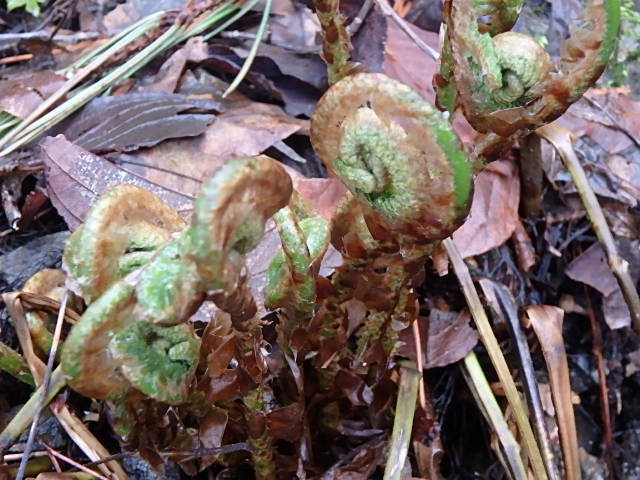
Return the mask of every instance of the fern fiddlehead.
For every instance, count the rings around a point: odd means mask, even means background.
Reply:
[[[243,255],[254,248],[262,237],[266,220],[288,203],[292,189],[289,175],[267,156],[231,160],[205,183],[196,204],[191,224],[178,233],[174,233],[183,223],[179,216],[154,195],[132,186],[118,186],[105,193],[92,207],[85,223],[67,245],[64,257],[70,275],[90,303],[82,318],[72,329],[65,342],[61,362],[71,387],[87,396],[113,399],[119,412],[126,416],[128,397],[132,387],[155,400],[174,405],[186,402],[199,359],[200,342],[187,320],[206,298],[211,298],[221,310],[228,312],[236,331],[239,363],[259,386],[264,378],[266,366],[260,350],[262,342],[261,325],[253,297],[248,287]],[[261,386],[245,400],[250,442],[253,446],[254,462],[258,478],[269,478],[274,467],[270,436],[266,430],[255,431],[251,428],[265,413],[251,407],[266,404],[258,398],[265,395],[266,386]],[[131,417],[120,422],[125,430],[132,425]],[[139,253],[139,248],[144,254],[131,263],[127,258]],[[128,266],[123,272],[123,258]],[[115,235],[109,243],[107,235]]]
[[[387,359],[395,346],[395,332],[390,326],[392,319],[404,318],[407,311],[414,307],[407,301],[416,268],[429,253],[432,243],[448,236],[460,225],[467,213],[472,187],[472,167],[457,137],[442,114],[408,87],[384,75],[361,73],[345,77],[330,88],[320,101],[312,119],[311,136],[312,144],[331,174],[342,180],[350,191],[350,196],[334,216],[332,227],[332,243],[343,254],[344,264],[334,273],[333,282],[338,294],[327,300],[319,316],[325,320],[320,332],[327,346],[319,349],[330,352],[338,348],[345,322],[341,304],[354,296],[365,303],[369,311],[358,342],[355,361],[364,360],[367,351],[381,341]]]
[[[406,236],[422,242],[434,241],[446,237],[459,226],[467,212],[472,186],[472,173],[466,156],[455,134],[440,112],[405,85],[381,74],[369,74],[361,73],[345,78],[333,86],[321,99],[312,120],[311,138],[314,148],[332,174],[340,178],[365,209],[365,215],[393,233]]]
[[[440,75],[434,83],[443,90],[439,95],[440,103],[451,112],[455,105],[451,103],[451,84],[455,84],[457,103],[461,106],[468,121],[479,132],[496,134],[502,137],[509,137],[519,132],[524,133],[556,119],[594,83],[603,71],[614,48],[620,22],[620,0],[589,0],[580,21],[564,44],[563,57],[554,67],[546,53],[531,37],[506,31],[518,9],[518,2],[485,3],[472,0],[449,0],[445,3],[444,14],[447,25],[446,51]],[[488,12],[490,20],[487,24],[479,23]],[[501,18],[507,21],[494,21]]]

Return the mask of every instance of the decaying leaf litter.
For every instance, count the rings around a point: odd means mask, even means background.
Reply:
[[[65,389],[41,415],[32,455],[27,476],[42,478],[103,478],[150,478],[152,466],[173,478],[253,478],[252,467],[264,479],[276,472],[282,478],[430,478],[501,478],[525,475],[520,453],[528,448],[501,371],[496,375],[476,331],[486,306],[509,368],[526,398],[532,425],[550,478],[615,478],[639,478],[636,404],[639,342],[631,327],[635,313],[619,274],[625,269],[635,283],[639,275],[637,218],[640,109],[629,90],[599,85],[557,120],[559,127],[541,134],[556,146],[531,136],[505,151],[477,175],[471,215],[450,242],[434,249],[425,265],[410,266],[414,310],[408,307],[393,319],[397,345],[391,358],[367,331],[389,304],[395,259],[380,271],[359,270],[359,287],[339,304],[346,321],[335,339],[352,347],[357,357],[334,362],[338,346],[332,339],[312,340],[319,327],[285,329],[302,306],[288,298],[275,313],[263,303],[269,265],[280,246],[285,219],[268,222],[261,242],[246,258],[246,285],[256,302],[261,322],[251,336],[262,349],[240,357],[235,315],[227,313],[230,299],[204,303],[190,321],[200,340],[200,372],[192,389],[204,398],[170,406],[132,389],[125,399],[110,398],[99,403]],[[2,236],[1,278],[6,295],[0,333],[12,365],[3,362],[0,427],[18,418],[21,404],[38,400],[24,378],[41,382],[47,360],[36,338],[24,328],[37,317],[48,324],[50,337],[58,317],[63,340],[85,306],[75,297],[59,315],[60,296],[51,289],[27,290],[25,281],[46,267],[59,267],[68,229],[77,230],[100,193],[123,182],[152,191],[188,221],[202,182],[235,158],[267,153],[284,164],[295,189],[320,218],[357,219],[338,207],[346,189],[339,180],[329,177],[309,144],[309,118],[328,83],[314,9],[294,2],[274,2],[269,13],[269,30],[238,92],[224,95],[259,35],[264,5],[215,3],[162,5],[176,10],[160,14],[144,1],[112,5],[52,3],[37,20],[17,9],[3,17],[8,33],[0,45],[4,55],[2,78],[2,201],[5,225]],[[439,16],[431,5],[397,3],[394,18],[378,3],[342,3],[354,47],[349,69],[383,72],[407,84],[433,103],[438,63],[406,32],[407,28],[437,52]],[[360,239],[330,246],[317,268],[316,298],[332,298],[339,277]],[[614,247],[593,230],[594,214],[575,175],[565,169],[566,155],[577,157],[612,235]],[[5,452],[0,474],[14,479],[27,441],[26,433]],[[454,125],[469,151],[474,148],[474,131],[459,114]],[[49,104],[49,122],[24,122],[59,90],[60,96]],[[106,55],[105,39],[124,31],[129,37]],[[562,13],[555,7],[541,17],[557,30]],[[449,265],[445,248],[459,250],[468,262]],[[479,280],[483,297],[474,305],[473,285],[464,278]],[[250,401],[261,398],[268,403],[247,417]],[[137,413],[132,430],[118,408]],[[518,27],[530,31],[541,27],[533,20]],[[411,442],[397,440],[412,426]],[[407,463],[393,465],[410,447]],[[198,32],[196,19],[212,22]],[[340,78],[346,71],[336,68],[329,73]],[[334,387],[326,390],[325,369]],[[424,384],[415,371],[425,367]]]

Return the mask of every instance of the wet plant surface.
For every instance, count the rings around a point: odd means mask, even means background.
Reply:
[[[64,2],[10,2],[0,13],[0,285],[3,295],[0,329],[0,478],[159,478],[470,479],[537,478],[640,479],[640,313],[637,286],[640,270],[640,107],[633,72],[620,67],[631,55],[638,13],[632,2],[521,2],[364,2],[327,0],[256,2]],[[437,32],[442,20],[449,26],[440,44]],[[563,19],[581,17],[569,31]]]

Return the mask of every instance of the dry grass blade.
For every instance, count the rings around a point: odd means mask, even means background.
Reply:
[[[150,30],[157,27],[163,12],[159,12],[151,15],[142,20],[120,34],[110,42],[111,48],[101,52],[89,65],[85,66],[75,73],[53,94],[47,99],[15,128],[0,140],[0,146],[4,146],[60,100],[73,88],[86,78],[108,60],[110,57],[130,43]]]
[[[546,468],[531,425],[529,421],[527,409],[516,387],[515,383],[483,307],[468,270],[455,244],[451,239],[447,238],[443,242],[461,286],[468,305],[481,337],[482,341],[486,348],[498,376],[503,385],[507,399],[513,411],[516,423],[521,434],[525,452],[529,459],[536,479],[540,480],[547,479]]]
[[[32,376],[29,371],[29,368],[27,363],[21,355],[17,352],[0,341],[0,370],[3,370],[17,379],[31,386],[35,386]]]
[[[165,51],[195,35],[201,33],[233,12],[237,6],[227,3],[219,5],[211,11],[206,11],[190,22],[188,26],[175,24],[171,26],[152,42],[130,58],[93,83],[80,84],[89,74],[136,39],[158,26],[165,12],[161,11],[146,17],[101,47],[87,57],[90,61],[88,65],[80,64],[82,68],[45,102],[20,123],[0,137],[0,157],[7,155],[35,139],[52,126],[58,123],[83,106],[93,98],[136,72]],[[54,108],[54,102],[59,101],[73,86],[77,87],[72,97]]]
[[[630,275],[628,262],[619,255],[615,241],[605,218],[603,211],[580,163],[573,147],[571,132],[558,124],[553,123],[535,130],[538,134],[551,143],[559,153],[566,167],[573,179],[577,190],[581,198],[598,239],[607,255],[609,265],[619,284],[629,308],[634,328],[640,334],[640,298],[634,282]]]
[[[12,321],[16,329],[23,352],[36,381],[40,386],[0,435],[0,454],[13,443],[20,434],[27,428],[30,423],[37,424],[38,405],[46,406],[65,385],[66,381],[60,367],[52,372],[48,388],[42,382],[46,369],[45,365],[35,354],[26,323],[22,301],[23,297],[28,298],[37,305],[49,308],[57,304],[59,311],[58,325],[62,323],[62,318],[74,318],[78,315],[65,308],[60,308],[61,304],[52,300],[48,302],[43,301],[40,296],[20,292],[2,295],[10,313]],[[65,405],[51,409],[69,436],[93,462],[110,456],[109,452],[95,437],[78,417]],[[100,464],[100,469],[107,475],[118,480],[127,480],[128,476],[117,462],[112,461],[104,465]],[[56,355],[52,348],[52,358]]]
[[[498,438],[502,451],[498,452],[500,460],[511,479],[528,480],[527,472],[522,461],[520,449],[506,421],[474,352],[470,352],[461,364],[462,371],[466,381],[477,403],[486,419]]]
[[[0,456],[13,444],[29,425],[33,419],[36,406],[41,400],[44,404],[48,404],[59,392],[66,384],[65,376],[59,366],[52,374],[49,390],[45,392],[43,386],[39,387],[13,418],[0,434]]]
[[[226,97],[234,91],[246,76],[257,55],[258,49],[262,41],[263,41],[267,26],[270,12],[271,12],[271,6],[272,0],[266,0],[262,16],[255,39],[245,60],[240,70],[232,82],[223,94],[222,98]]]
[[[560,435],[567,480],[579,480],[581,476],[577,436],[574,413],[571,398],[571,391],[569,370],[562,333],[562,327],[564,311],[557,307],[543,305],[527,307],[527,314],[540,343],[547,366]]]
[[[401,480],[406,460],[411,437],[411,433],[416,405],[418,387],[422,373],[417,370],[414,364],[407,362],[400,367],[400,377],[394,422],[388,456],[384,474],[384,480]]]
[[[543,407],[528,344],[520,325],[520,321],[514,299],[505,286],[487,279],[482,279],[479,283],[490,307],[501,320],[508,325],[515,344],[515,349],[521,364],[522,378],[529,405],[532,411],[532,415],[542,453],[549,477],[553,480],[561,480],[556,467],[548,430],[546,425]]]
[[[65,289],[58,314],[54,332],[52,345],[44,372],[41,378],[36,377],[36,381],[43,385],[45,396],[50,387],[53,367],[61,335],[68,294],[68,291]],[[24,478],[31,451],[33,450],[38,423],[44,404],[43,399],[36,404],[35,412],[24,451],[24,455],[20,463],[16,478],[20,480]],[[26,324],[26,319],[23,315],[22,321]],[[34,370],[34,378],[35,376],[35,368]],[[26,325],[22,327],[25,329]]]
[[[408,24],[389,4],[387,0],[375,0],[384,15],[392,19],[405,34],[415,43],[418,48],[424,52],[434,60],[438,61],[441,55],[423,41],[411,28]]]

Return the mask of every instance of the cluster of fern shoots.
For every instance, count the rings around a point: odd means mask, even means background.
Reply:
[[[533,39],[509,32],[524,2],[447,1],[444,8],[447,25],[440,72],[435,80],[442,112],[401,83],[380,74],[364,73],[349,61],[350,42],[336,0],[317,0],[316,6],[325,35],[325,54],[332,84],[319,103],[311,124],[311,142],[332,175],[343,181],[348,191],[330,222],[320,216],[303,196],[294,190],[288,173],[274,160],[264,156],[231,160],[204,184],[188,222],[152,193],[130,185],[115,186],[101,195],[66,245],[62,271],[44,271],[24,288],[55,299],[65,283],[73,292],[65,308],[84,310],[62,343],[54,384],[59,390],[64,384],[85,396],[106,401],[110,422],[121,442],[153,459],[167,450],[194,451],[203,447],[191,433],[215,424],[224,430],[218,443],[241,446],[196,460],[172,454],[192,474],[214,463],[234,466],[250,461],[258,479],[289,478],[313,465],[329,465],[335,461],[322,439],[339,438],[352,412],[358,410],[359,430],[388,432],[394,421],[387,406],[395,399],[400,332],[412,328],[420,309],[415,287],[422,283],[424,265],[438,243],[452,234],[468,213],[475,171],[497,151],[562,114],[600,75],[613,48],[620,11],[616,1],[590,1],[580,26],[568,41],[567,55],[555,67]],[[261,314],[251,287],[245,256],[259,244],[270,221],[277,227],[282,245],[271,261],[262,295],[268,315]],[[29,312],[28,325],[34,346],[41,355],[48,355],[52,344],[52,319],[45,313]],[[473,151],[465,151],[450,123],[458,107],[481,135]],[[322,261],[330,244],[340,253],[343,262],[327,276],[320,275]]]

